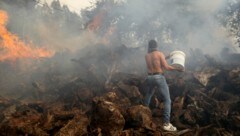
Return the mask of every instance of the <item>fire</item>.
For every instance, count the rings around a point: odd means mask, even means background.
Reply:
[[[18,38],[18,36],[13,34],[6,29],[6,26],[8,19],[7,13],[4,11],[0,10],[0,61],[11,60],[16,60],[20,58],[33,58],[50,57],[54,54],[53,53],[52,51],[47,51],[46,49],[40,48],[34,48],[32,44],[28,43],[29,44],[26,44]]]
[[[87,28],[92,31],[98,30],[99,28],[100,27],[101,27],[103,21],[107,13],[107,12],[103,10],[100,12],[95,16],[94,17],[92,21],[88,24]]]

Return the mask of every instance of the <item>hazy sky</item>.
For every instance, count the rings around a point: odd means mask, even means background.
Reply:
[[[75,12],[79,13],[80,9],[91,6],[92,4],[93,2],[94,4],[94,0],[59,0],[61,4],[69,5],[68,6],[70,10],[72,10],[77,11]],[[48,1],[46,2],[50,3],[54,0],[41,0],[44,1]]]

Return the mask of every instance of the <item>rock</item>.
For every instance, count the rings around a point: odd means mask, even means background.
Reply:
[[[81,102],[90,102],[93,97],[94,96],[93,91],[88,88],[80,88],[76,91],[76,95]]]
[[[125,116],[127,108],[131,106],[131,102],[128,97],[125,96],[120,93],[121,92],[115,91],[117,92],[109,92],[103,95],[101,98],[105,100],[113,103],[118,106],[118,108],[123,116],[124,114]]]
[[[149,130],[156,131],[156,126],[154,122],[153,124],[152,118],[152,114],[150,109],[149,108],[142,105],[136,105],[131,107],[127,110],[126,125],[130,127],[137,128],[143,128]]]
[[[5,133],[7,135],[18,135],[22,134],[31,135],[38,135],[45,136],[48,134],[42,130],[39,126],[39,123],[42,118],[41,114],[36,111],[37,110],[32,109],[25,105],[22,105],[15,107],[13,111],[11,109],[11,112],[8,111],[10,115],[6,116],[5,121],[3,124],[2,122],[0,128],[5,130],[0,130],[0,131]],[[13,112],[14,111],[16,112]]]
[[[110,135],[114,136],[119,134],[123,129],[125,124],[125,120],[119,109],[119,107],[115,104],[109,101],[106,101],[104,98],[100,97],[95,97],[93,100],[93,104],[91,118],[91,123],[90,123],[93,128],[100,128],[103,135]]]
[[[129,98],[133,104],[140,104],[143,97],[139,91],[138,87],[125,84],[123,82],[119,82],[118,85],[118,87],[122,90],[120,91],[124,93],[123,94]]]
[[[194,73],[194,77],[204,86],[207,86],[208,82],[209,82],[210,78],[216,75],[221,71],[215,68],[212,68],[208,67],[206,68],[205,68],[200,71]]]
[[[77,115],[74,119],[69,121],[64,127],[62,127],[56,135],[57,136],[81,136],[86,135],[88,134],[87,127],[89,125],[89,121],[87,117],[85,116],[87,115]]]

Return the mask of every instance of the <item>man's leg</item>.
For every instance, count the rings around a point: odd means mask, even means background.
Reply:
[[[153,82],[148,76],[147,81],[147,87],[146,92],[147,92],[144,100],[144,104],[145,106],[149,106],[151,99],[155,91],[153,88],[154,86],[153,87]]]
[[[162,94],[163,98],[164,108],[163,115],[163,119],[164,123],[170,123],[170,119],[171,107],[171,101],[169,92],[169,88],[167,84],[166,80],[164,76],[160,75],[159,77],[161,78],[157,78],[157,84],[159,92]]]
[[[167,84],[166,80],[164,76],[161,75],[157,78],[156,79],[159,89],[157,90],[159,90],[163,97],[164,108],[163,115],[163,119],[164,123],[163,125],[163,129],[167,131],[176,131],[177,129],[177,128],[173,126],[170,122],[171,105],[171,101],[169,92],[169,88]]]

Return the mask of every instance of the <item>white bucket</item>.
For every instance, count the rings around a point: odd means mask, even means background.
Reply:
[[[171,65],[178,68],[184,69],[185,65],[185,56],[186,56],[184,52],[180,51],[174,51],[170,53],[170,55]]]

